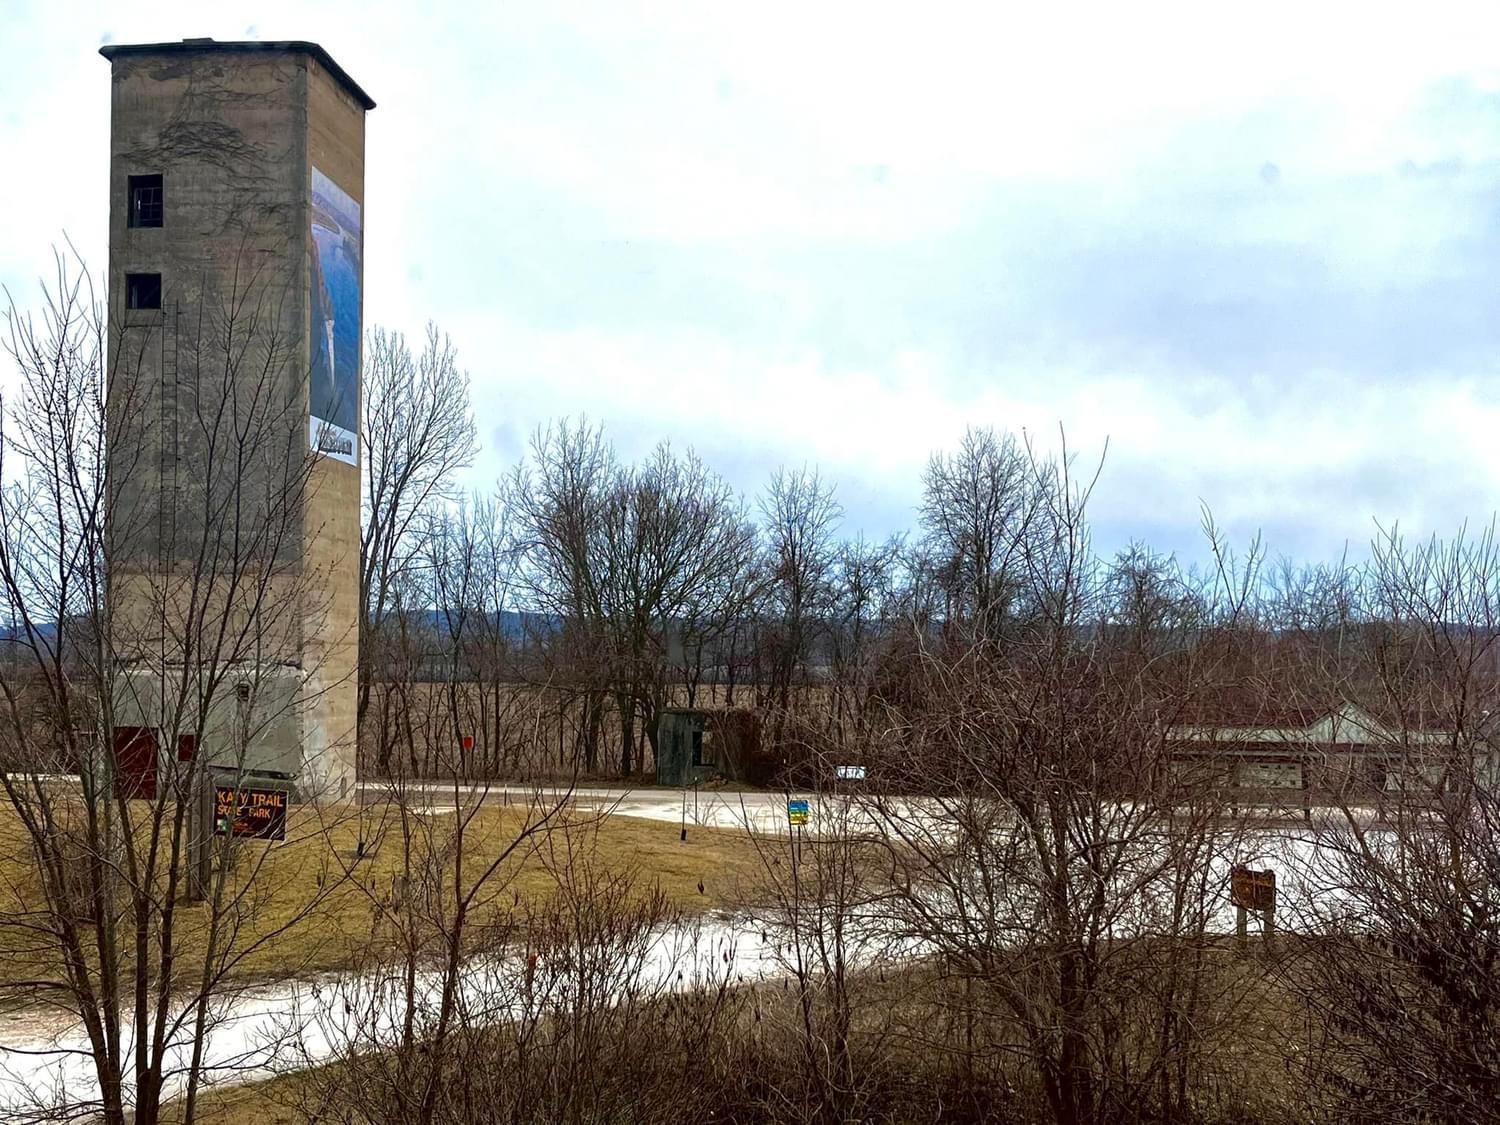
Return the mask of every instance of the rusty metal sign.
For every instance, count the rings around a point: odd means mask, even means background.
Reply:
[[[1275,909],[1275,872],[1271,870],[1257,871],[1238,864],[1230,870],[1230,896],[1234,905],[1245,909],[1261,911]]]

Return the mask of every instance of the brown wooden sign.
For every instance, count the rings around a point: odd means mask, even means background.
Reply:
[[[1230,889],[1231,899],[1234,905],[1245,909],[1261,911],[1275,909],[1275,874],[1273,870],[1257,871],[1241,865],[1231,868]]]
[[[244,786],[237,789],[231,785],[215,784],[214,834],[219,836],[280,841],[285,838],[289,793],[286,789]]]

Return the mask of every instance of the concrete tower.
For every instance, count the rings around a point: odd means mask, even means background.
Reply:
[[[116,664],[115,755],[137,790],[152,788],[173,762],[187,757],[295,779],[307,796],[339,798],[354,790],[360,484],[358,432],[362,327],[364,115],[375,104],[320,46],[305,42],[222,42],[194,38],[180,43],[105,46],[100,52],[112,65],[109,261],[110,309],[108,436],[110,614]]]

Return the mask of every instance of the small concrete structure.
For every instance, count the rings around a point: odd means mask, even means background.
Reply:
[[[657,746],[657,781],[662,784],[683,785],[716,777],[763,786],[771,783],[776,774],[775,763],[763,759],[760,750],[759,722],[755,713],[744,709],[721,709],[667,708],[659,714]]]
[[[708,715],[701,710],[672,708],[661,712],[658,723],[656,776],[659,784],[686,785],[704,779],[717,771],[715,761],[705,755],[705,738]]]

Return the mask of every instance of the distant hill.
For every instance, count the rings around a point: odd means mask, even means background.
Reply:
[[[0,625],[0,647],[8,648],[12,646],[26,646],[30,643],[27,631],[23,625]],[[58,629],[55,622],[34,623],[34,636],[44,648],[50,652],[55,643]]]
[[[481,615],[469,610],[464,625],[466,633],[480,630],[480,618],[508,640],[520,641],[530,637],[555,633],[562,623],[555,615],[513,610],[503,610],[496,613]],[[458,623],[458,610],[433,609],[424,613],[417,620],[438,634],[445,634]]]

